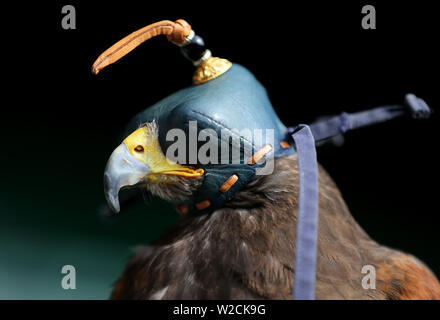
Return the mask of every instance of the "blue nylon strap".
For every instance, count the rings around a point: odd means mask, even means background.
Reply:
[[[289,129],[295,144],[298,157],[299,179],[299,201],[297,225],[296,253],[295,262],[295,284],[293,297],[297,300],[313,300],[315,297],[315,287],[317,248],[318,222],[318,169],[315,142],[310,128],[306,125],[300,125],[293,129]]]
[[[407,94],[405,97],[405,105],[394,105],[378,107],[373,109],[350,114],[346,113],[342,113],[341,115],[328,118],[328,119],[310,124],[310,128],[316,141],[327,139],[344,133],[349,130],[355,129],[375,124],[387,121],[406,114],[409,112],[414,119],[422,119],[427,118],[431,115],[431,110],[423,100],[412,94]]]

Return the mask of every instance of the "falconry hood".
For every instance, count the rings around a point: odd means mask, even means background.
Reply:
[[[300,180],[295,265],[295,285],[293,294],[296,299],[314,299],[318,218],[318,178],[315,146],[340,136],[348,130],[388,120],[409,113],[415,118],[427,118],[430,114],[430,109],[423,100],[411,94],[406,95],[404,104],[385,106],[352,114],[344,113],[312,124],[286,128],[275,113],[264,88],[250,71],[242,66],[221,58],[213,57],[200,36],[196,35],[189,24],[183,20],[171,21],[165,20],[140,29],[121,40],[100,55],[93,65],[92,72],[96,74],[101,70],[119,59],[150,38],[160,35],[166,35],[169,41],[179,46],[183,55],[194,64],[193,85],[172,94],[135,116],[129,124],[124,141],[111,155],[104,174],[104,187],[109,206],[117,213],[120,209],[118,193],[121,188],[134,185],[148,177],[149,181],[157,179],[156,172],[162,176],[203,177],[203,182],[189,199],[177,204],[177,209],[186,214],[208,214],[220,208],[257,175],[267,175],[272,173],[275,158],[297,153]]]

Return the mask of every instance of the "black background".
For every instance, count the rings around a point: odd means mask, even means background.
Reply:
[[[72,2],[19,4],[1,11],[7,22],[4,37],[4,95],[1,135],[3,143],[2,160],[3,175],[0,231],[5,231],[2,241],[20,241],[20,257],[15,264],[4,264],[4,270],[10,270],[29,261],[28,250],[47,251],[44,242],[37,248],[27,244],[43,230],[48,242],[64,244],[67,238],[76,239],[87,233],[96,243],[116,241],[122,253],[131,245],[150,242],[172,223],[175,216],[168,205],[161,201],[148,210],[143,204],[112,222],[101,221],[96,210],[104,201],[102,189],[102,173],[109,154],[119,144],[124,127],[133,115],[182,87],[190,85],[193,67],[165,37],[152,39],[95,77],[90,71],[91,65],[100,53],[126,35],[146,25],[160,20],[184,18],[205,41],[213,54],[243,65],[253,72],[267,89],[277,113],[286,125],[311,122],[319,116],[357,111],[385,104],[402,103],[405,93],[411,92],[423,98],[435,111],[439,109],[439,23],[434,6],[427,1],[377,3],[369,1],[292,3],[288,5],[270,1],[256,2],[182,2],[178,5],[168,2]],[[412,253],[427,263],[435,273],[440,275],[438,191],[438,116],[435,112],[429,121],[415,121],[407,118],[348,133],[343,147],[319,150],[318,158],[338,185],[353,215],[363,228],[378,242]],[[377,30],[363,30],[361,8],[367,4],[375,5],[377,16]],[[75,31],[61,28],[62,7],[67,4],[75,5],[77,18]],[[113,268],[112,277],[120,272],[126,257],[122,255]],[[95,250],[86,244],[80,249],[72,245],[66,250]],[[4,255],[14,260],[15,250],[10,246]],[[13,230],[14,238],[8,238],[7,230]],[[31,297],[39,298],[37,290]],[[23,268],[15,272],[28,272]]]

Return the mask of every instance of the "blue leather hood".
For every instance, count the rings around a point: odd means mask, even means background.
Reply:
[[[295,152],[293,148],[285,149],[280,146],[280,142],[286,140],[286,128],[275,113],[265,89],[252,73],[242,66],[234,63],[229,70],[215,79],[199,85],[194,85],[176,92],[141,112],[131,120],[127,130],[127,136],[145,122],[157,121],[159,129],[159,141],[164,153],[174,141],[167,141],[166,136],[170,129],[180,129],[184,131],[188,140],[190,138],[189,125],[190,121],[197,121],[197,131],[208,129],[213,129],[219,140],[218,144],[221,145],[222,130],[228,132],[232,135],[240,135],[240,145],[236,144],[238,140],[228,139],[231,149],[239,147],[241,155],[240,163],[230,164],[221,164],[220,151],[218,153],[218,163],[214,164],[210,163],[206,164],[200,163],[186,162],[205,170],[205,182],[191,203],[184,204],[190,206],[200,200],[209,199],[212,205],[206,210],[212,210],[222,206],[224,202],[230,199],[234,193],[246,185],[255,174],[255,168],[262,164],[250,166],[246,163],[248,155],[244,155],[245,145],[254,153],[267,144],[271,145],[273,154],[266,154],[275,158]],[[239,180],[227,193],[219,193],[218,188],[233,174],[239,174]],[[240,134],[246,129],[253,134],[257,129],[261,138],[258,142]],[[267,137],[268,129],[272,129],[274,139],[271,139],[271,132]],[[198,148],[206,142],[198,142]],[[189,152],[186,152],[188,162]],[[189,147],[189,140],[185,145]]]

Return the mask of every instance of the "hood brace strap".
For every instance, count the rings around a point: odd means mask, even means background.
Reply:
[[[412,94],[406,94],[404,106],[394,105],[378,107],[373,109],[351,114],[343,113],[339,116],[334,116],[327,119],[313,123],[309,126],[302,124],[292,128],[288,128],[288,136],[292,138],[297,152],[299,173],[299,202],[298,209],[294,288],[292,297],[297,300],[315,300],[315,289],[318,231],[318,198],[319,194],[318,177],[318,168],[315,143],[344,133],[351,130],[387,121],[405,114],[409,112],[414,119],[424,119],[430,117],[431,111],[427,104],[421,99]]]

